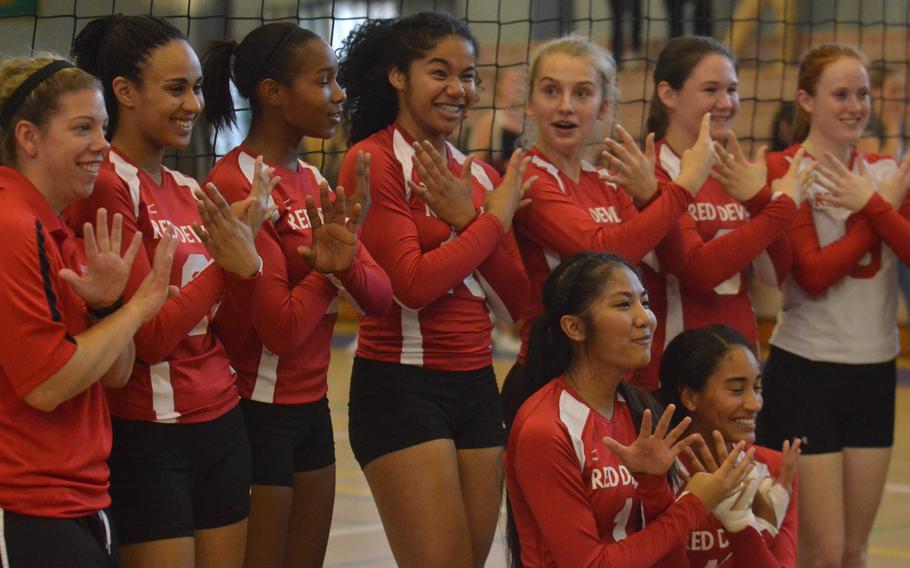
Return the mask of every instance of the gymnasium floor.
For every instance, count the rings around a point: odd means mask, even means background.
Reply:
[[[334,519],[325,566],[330,567],[394,567],[395,565],[366,482],[351,452],[347,438],[347,407],[350,371],[352,356],[346,349],[334,349],[329,378],[329,395],[335,430],[338,476]],[[872,536],[869,563],[869,568],[893,568],[910,566],[910,367],[905,367],[897,399],[897,413],[896,442],[886,491]],[[498,532],[486,566],[490,568],[504,568],[506,564],[502,535]],[[497,359],[494,363],[498,377],[504,377],[512,363],[511,359]]]

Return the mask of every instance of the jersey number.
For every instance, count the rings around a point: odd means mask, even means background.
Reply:
[[[197,254],[189,254],[183,266],[181,280],[181,289],[190,282],[201,272],[208,266],[209,262],[205,255]],[[204,316],[188,334],[190,336],[206,335],[210,317]]]
[[[881,242],[877,242],[850,273],[849,275],[856,279],[871,279],[878,273],[881,268],[882,258],[882,247]]]
[[[633,500],[631,497],[626,499],[622,510],[618,513],[614,519],[613,538],[614,542],[619,542],[627,537],[627,524],[630,516]]]

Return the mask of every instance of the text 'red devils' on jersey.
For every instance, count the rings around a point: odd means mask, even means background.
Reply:
[[[315,272],[297,251],[298,247],[312,245],[312,227],[306,211],[305,198],[310,195],[319,210],[322,206],[319,188],[323,178],[314,166],[299,160],[296,171],[272,165],[281,180],[272,191],[272,201],[278,210],[273,222],[264,223],[256,242],[257,250],[263,260],[263,278],[257,289],[257,308],[253,316],[253,329],[245,337],[237,338],[242,347],[231,352],[232,363],[238,374],[238,389],[242,397],[260,402],[282,404],[304,404],[320,400],[326,393],[332,334],[337,317],[339,296],[342,292],[363,312],[382,316],[389,308],[392,299],[390,280],[359,241],[356,246],[354,261],[348,269],[333,275],[326,275]],[[256,158],[241,145],[227,154],[216,164],[207,179],[216,185],[230,203],[249,196]]]
[[[112,148],[103,164],[92,195],[69,206],[66,215],[69,224],[78,232],[83,222],[93,220],[99,207],[105,207],[111,216],[117,213],[123,214],[123,241],[129,243],[135,232],[141,231],[143,243],[124,292],[126,299],[131,296],[151,269],[150,262],[160,237],[170,229],[176,233],[178,241],[169,283],[180,288],[180,293],[167,301],[157,315],[141,327],[135,336],[136,359],[131,378],[125,387],[108,393],[111,414],[120,418],[149,421],[191,423],[208,421],[221,416],[240,402],[234,384],[234,375],[221,339],[249,329],[255,289],[260,277],[245,279],[232,276],[213,263],[205,247],[192,230],[192,225],[200,220],[194,190],[199,189],[195,180],[162,166],[162,184],[158,184],[141,169],[127,160],[116,148]]]

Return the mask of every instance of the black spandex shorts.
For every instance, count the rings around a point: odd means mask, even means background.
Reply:
[[[165,539],[192,536],[196,530],[221,527],[240,522],[248,516],[250,488],[250,454],[240,406],[209,422],[185,424],[168,424],[113,418],[113,447],[110,459],[112,510],[119,540],[122,545]]]
[[[252,462],[252,484],[294,487],[294,474],[322,469],[335,463],[335,454],[332,424],[327,397],[312,403],[287,405],[263,403],[245,399],[240,400],[250,446]]]
[[[817,454],[838,452],[845,448],[885,448],[893,445],[895,410],[896,368],[895,361],[873,364],[846,364],[812,361],[771,345],[770,353],[763,374],[764,406],[759,415],[759,439],[762,445],[779,450],[784,439],[803,438],[802,453]]]
[[[120,564],[117,548],[117,540],[107,512],[102,511],[83,517],[61,519],[24,515],[0,509],[0,546],[0,565],[4,568],[118,568]],[[3,559],[4,554],[8,564]]]
[[[504,429],[501,402],[492,366],[473,371],[434,371],[419,367],[355,358],[352,372],[349,411],[349,436],[354,455],[362,467],[381,456],[428,441],[439,439],[453,439],[456,449],[475,449],[502,446],[504,442]]]

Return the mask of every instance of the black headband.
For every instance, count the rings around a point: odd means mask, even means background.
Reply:
[[[14,92],[7,101],[0,116],[0,128],[7,129],[12,118],[25,99],[38,85],[57,72],[63,69],[74,67],[76,66],[65,60],[54,60],[29,76]]]
[[[297,26],[294,26],[286,32],[282,38],[276,45],[269,55],[261,69],[260,77],[252,84],[257,85],[260,81],[264,79],[280,53],[291,38],[299,29]]]

